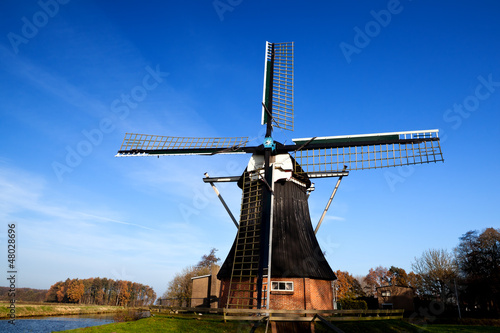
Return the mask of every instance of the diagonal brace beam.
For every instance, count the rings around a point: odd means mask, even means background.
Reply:
[[[340,175],[342,176],[339,176],[338,180],[331,195],[327,204],[319,221],[315,229],[315,232],[314,232],[316,235],[326,214],[329,208],[336,193],[342,179],[344,175]],[[347,167],[345,164],[344,167],[342,171],[345,172],[347,168]]]
[[[236,228],[239,228],[239,225],[234,216],[225,202],[220,193],[215,185],[213,181],[208,181],[211,185],[216,194],[220,200],[222,204],[228,213],[234,224],[235,224]],[[205,175],[206,179],[210,178],[208,174],[208,173],[203,174]]]

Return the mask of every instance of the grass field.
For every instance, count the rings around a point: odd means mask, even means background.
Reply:
[[[206,319],[200,320],[189,318],[175,318],[167,316],[156,315],[156,316],[132,322],[117,323],[74,330],[63,331],[69,333],[90,333],[94,332],[103,333],[139,332],[143,333],[156,332],[181,332],[200,333],[249,332],[251,328],[251,324],[247,322],[230,322],[224,323],[220,320]],[[261,327],[255,331],[261,333],[265,332],[265,327]]]
[[[250,332],[251,324],[247,322],[230,322],[224,323],[219,319],[204,318],[200,320],[191,318],[182,318],[165,315],[156,315],[153,317],[132,322],[117,323],[100,326],[64,331],[67,333],[103,333],[150,332],[191,332],[195,333],[228,332]],[[335,325],[346,333],[354,333],[363,332],[372,333],[400,332],[415,333],[420,332],[443,333],[460,332],[465,333],[500,332],[500,327],[476,326],[454,325],[436,325],[416,326],[408,323],[402,320],[381,320],[379,321],[334,322]],[[316,333],[330,332],[321,324],[316,322]],[[265,332],[265,326],[262,326],[255,331],[260,333]]]
[[[476,326],[454,325],[430,325],[424,328],[427,330],[424,332],[437,333],[453,333],[457,332],[468,333],[497,332],[500,332],[500,327],[484,326]]]
[[[455,332],[470,333],[493,332],[500,332],[500,327],[477,326],[455,325],[437,325],[435,324],[423,326],[416,326],[400,320],[389,321],[369,322],[351,322],[334,324],[346,333],[357,332],[371,332],[375,333],[396,332],[420,332],[424,333],[428,332],[433,333],[450,333]],[[321,331],[316,330],[317,333]]]
[[[48,303],[36,304],[30,304],[16,303],[15,312],[17,318],[25,317],[42,316],[70,315],[75,314],[89,314],[112,313],[123,311],[125,307],[111,306],[88,305],[68,304],[52,304]],[[6,302],[0,302],[0,319],[5,319],[9,318],[10,309],[9,308],[10,303]]]

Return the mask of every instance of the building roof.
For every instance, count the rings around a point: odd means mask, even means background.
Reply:
[[[414,288],[409,286],[393,285],[384,285],[386,286],[382,286],[376,287],[376,289],[385,288],[407,288],[414,289]]]
[[[192,280],[197,279],[208,277],[212,276],[210,275],[212,274],[206,274],[208,275],[196,276],[191,278]]]

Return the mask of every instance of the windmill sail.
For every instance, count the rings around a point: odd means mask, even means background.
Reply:
[[[266,56],[263,93],[262,125],[267,124],[269,118],[267,111],[272,110],[273,125],[275,125],[279,128],[293,131],[294,127],[294,112],[293,89],[294,79],[293,75],[294,63],[293,57],[294,47],[294,42],[282,43],[272,43],[266,42]]]
[[[306,173],[318,178],[322,174],[328,176],[333,172],[340,172],[346,164],[348,170],[356,170],[380,168],[436,162],[443,160],[438,134],[438,130],[396,132],[375,134],[340,136],[297,139],[292,140],[301,147],[293,152],[294,158]]]
[[[221,153],[246,153],[240,149],[246,146],[249,137],[215,138],[174,137],[168,136],[164,136],[128,133],[126,134],[121,147],[116,156],[156,155],[209,155]]]

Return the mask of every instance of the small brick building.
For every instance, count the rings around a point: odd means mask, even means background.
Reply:
[[[412,312],[414,311],[414,292],[413,288],[409,287],[399,286],[393,285],[391,286],[383,286],[377,288],[377,297],[379,304],[379,308],[384,309],[404,309],[405,311]]]
[[[192,278],[192,282],[191,307],[216,308],[218,307],[218,303],[220,291],[220,280],[218,280],[216,276],[218,272],[220,267],[216,265],[212,265],[211,269],[211,273],[206,275],[194,277]]]

